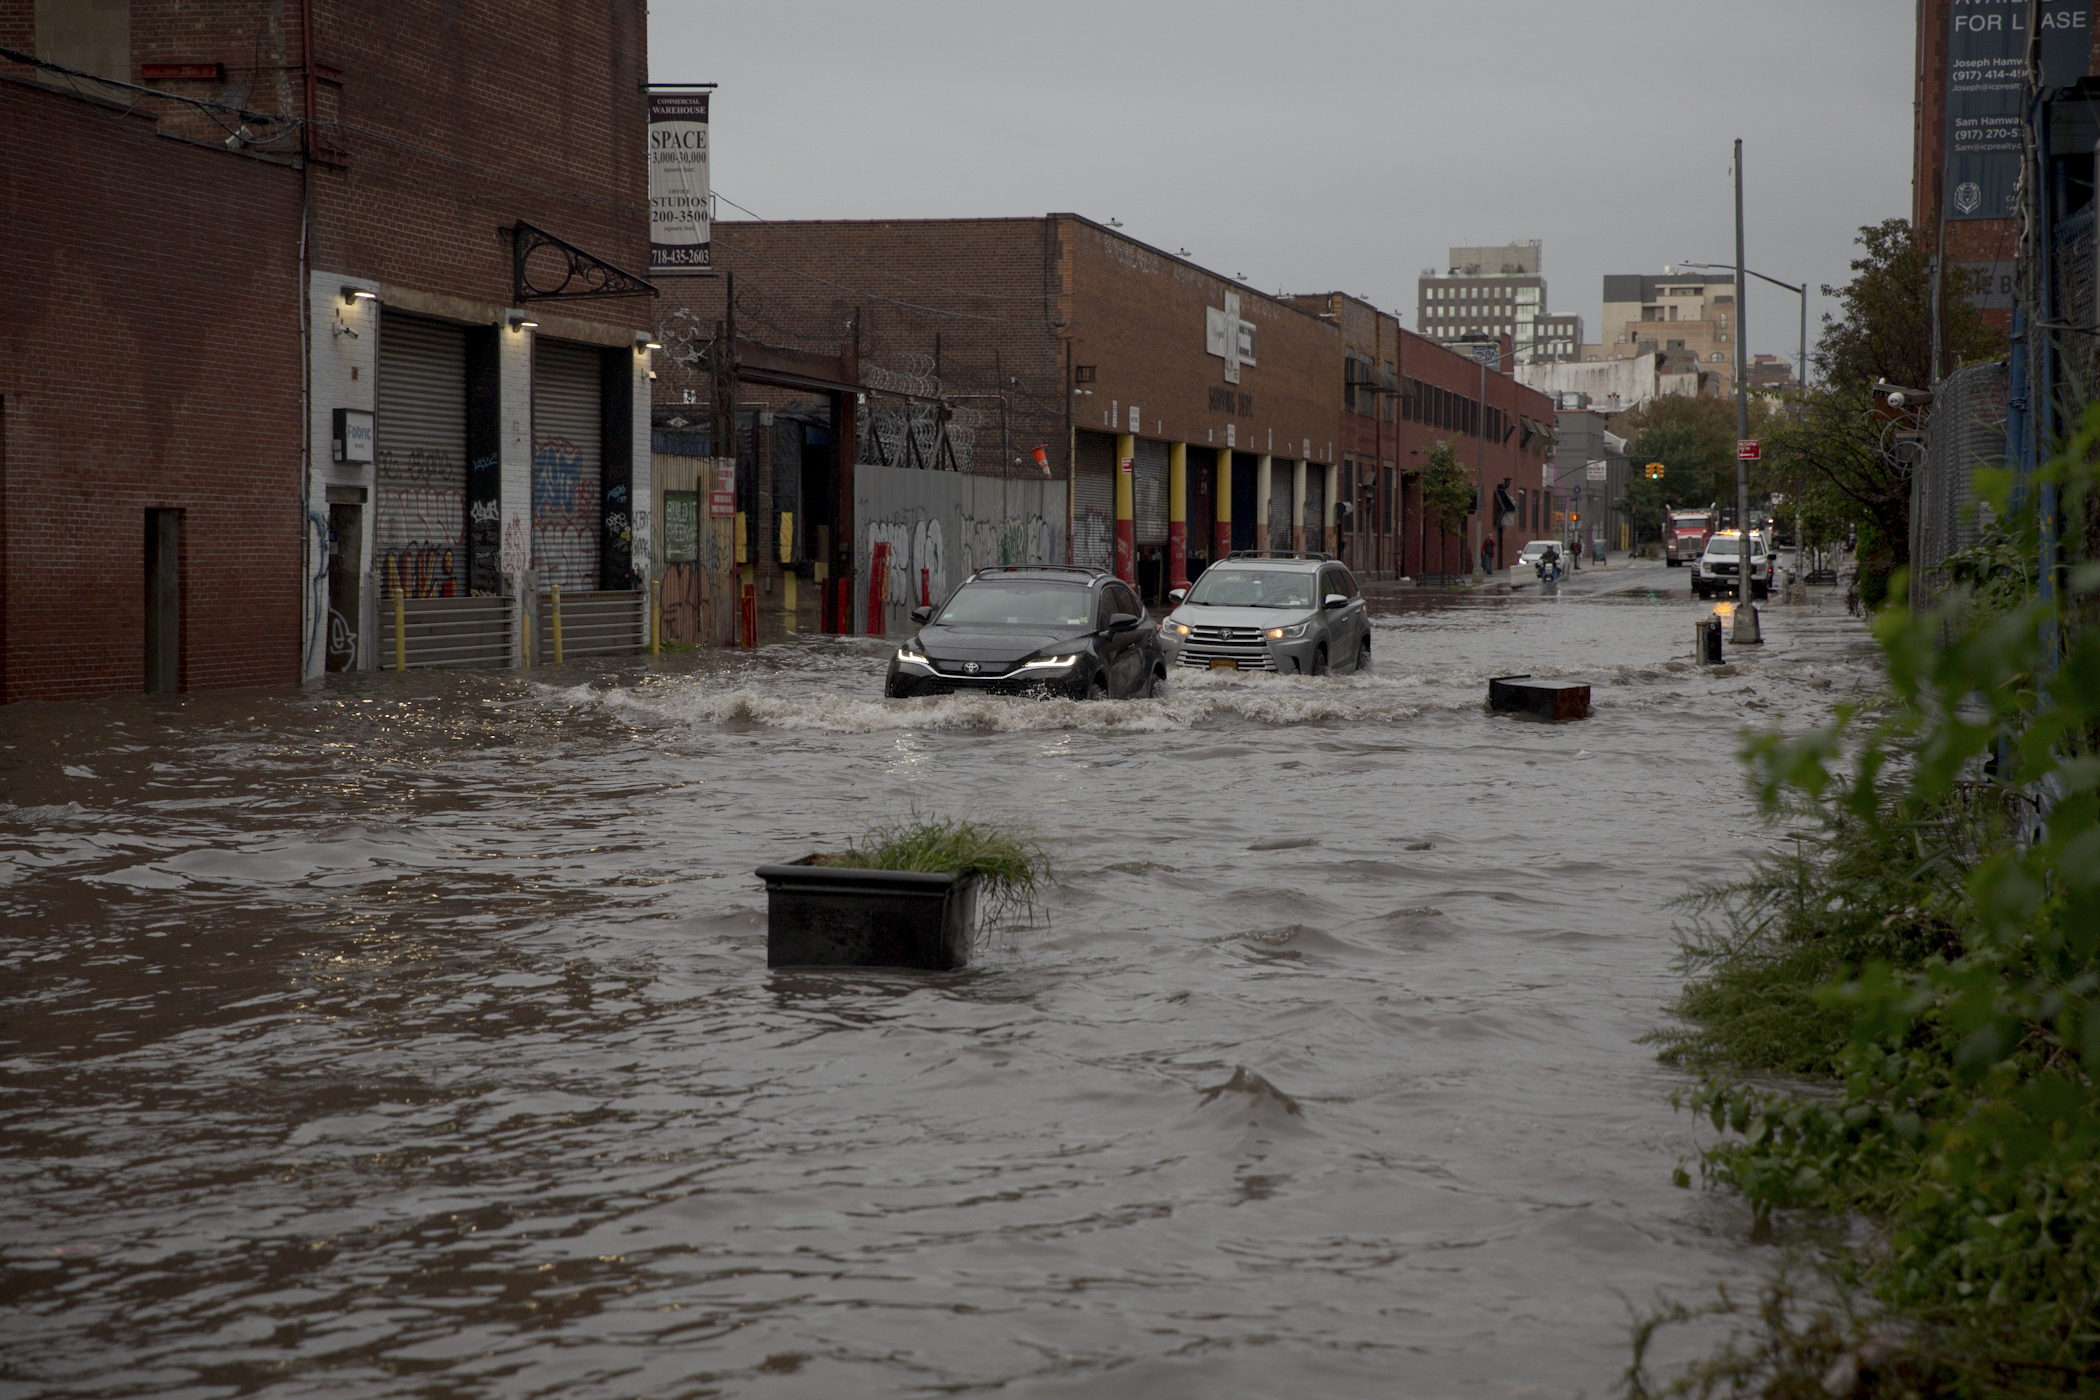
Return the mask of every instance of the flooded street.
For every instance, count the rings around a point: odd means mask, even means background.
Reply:
[[[1743,724],[1805,723],[1874,675],[1866,632],[1834,599],[1766,609],[1767,646],[1719,678],[1688,666],[1694,604],[1678,571],[1647,568],[1651,592],[1401,598],[1378,605],[1371,677],[1181,676],[1166,702],[882,701],[882,642],[830,637],[597,670],[373,676],[314,692],[239,692],[11,708],[0,724],[0,1391],[11,1395],[644,1396],[1603,1396],[1625,1366],[1628,1306],[1763,1269],[1739,1201],[1671,1186],[1698,1128],[1666,1102],[1679,1077],[1638,1043],[1674,992],[1668,899],[1760,842],[1733,754]],[[759,865],[827,847],[911,812],[1004,818],[1033,828],[1057,864],[1044,925],[993,937],[964,974],[769,973]],[[1487,676],[1521,671],[1594,683],[1595,718],[1554,728],[1482,712]]]

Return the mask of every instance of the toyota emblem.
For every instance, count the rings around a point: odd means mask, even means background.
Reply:
[[[973,661],[963,663],[963,669],[965,673],[972,674],[977,674],[980,670],[980,663]]]

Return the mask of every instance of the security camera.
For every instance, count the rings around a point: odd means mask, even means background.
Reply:
[[[1887,403],[1892,408],[1901,408],[1907,403],[1906,395],[1900,391],[1893,391],[1887,397]]]

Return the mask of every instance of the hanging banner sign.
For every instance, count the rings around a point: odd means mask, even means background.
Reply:
[[[711,269],[709,202],[710,198],[709,108],[712,92],[710,88],[653,89],[649,92],[648,164],[651,217],[650,275],[654,276],[705,273]]]
[[[1963,0],[1951,5],[1946,79],[1945,176],[1945,217],[1952,219],[2004,219],[2013,217],[2021,159],[2022,97],[2029,32],[2027,28],[2030,0]],[[2089,0],[2040,0],[2037,8],[2043,88],[2069,86],[2088,74],[2091,35]]]

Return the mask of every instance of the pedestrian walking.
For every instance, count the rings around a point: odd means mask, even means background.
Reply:
[[[1484,573],[1493,573],[1495,566],[1495,552],[1496,542],[1492,536],[1483,538],[1481,545],[1481,568]]]

